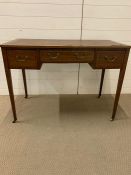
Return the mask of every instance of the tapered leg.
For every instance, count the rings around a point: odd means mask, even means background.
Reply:
[[[119,78],[117,88],[115,99],[113,110],[111,121],[113,121],[115,118],[116,113],[119,100],[122,87],[124,77],[125,71],[126,70],[120,69]]]
[[[113,110],[112,115],[111,121],[113,121],[115,118],[116,113],[119,100],[121,92],[123,82],[126,69],[127,61],[128,60],[129,50],[127,50],[125,58],[123,62],[123,64],[120,70],[118,82],[117,87],[115,98]]]
[[[8,66],[7,57],[6,48],[2,48],[3,61],[4,63],[5,71],[7,82],[9,92],[11,104],[12,108],[13,116],[14,119],[13,122],[14,124],[17,120],[16,110],[15,105],[14,97],[13,88],[12,82],[11,71],[9,67]]]
[[[26,76],[25,69],[22,69],[23,80],[24,84],[25,94],[25,98],[28,98],[27,87]]]
[[[105,69],[102,69],[101,79],[99,92],[98,98],[102,97],[101,96],[103,84],[105,72]]]
[[[13,88],[11,74],[11,70],[7,68],[6,69],[6,75],[8,87],[10,98],[12,109],[14,119],[13,122],[14,124],[17,120],[16,111],[14,97]]]

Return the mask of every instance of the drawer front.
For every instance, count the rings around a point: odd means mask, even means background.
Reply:
[[[70,63],[85,62],[89,63],[87,62],[92,62],[94,58],[94,51],[92,50],[66,50],[50,49],[44,49],[46,50],[41,50],[40,53],[40,58],[41,62],[50,63]]]
[[[37,52],[34,50],[23,50],[15,49],[17,50],[10,49],[8,50],[7,51],[8,63],[10,68],[26,68],[28,69],[37,68],[37,63],[38,61],[37,56]]]
[[[125,51],[117,51],[119,50],[113,51],[108,51],[102,50],[104,51],[97,51],[96,54],[96,68],[120,68],[122,65],[125,54]]]

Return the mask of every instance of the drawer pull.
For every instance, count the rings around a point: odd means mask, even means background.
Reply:
[[[85,59],[87,55],[87,53],[74,53],[77,59]]]
[[[60,53],[56,52],[48,52],[48,56],[53,59],[57,59],[59,57]]]
[[[114,62],[116,59],[116,57],[114,57],[104,56],[104,59],[109,62]]]
[[[26,56],[23,56],[25,57],[20,56],[16,56],[16,61],[19,62],[25,62],[27,58],[28,59],[30,57]]]

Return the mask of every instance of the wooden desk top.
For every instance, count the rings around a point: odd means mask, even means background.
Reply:
[[[63,48],[74,48],[81,47],[98,48],[131,48],[131,46],[127,45],[126,45],[109,40],[59,40],[35,39],[17,39],[5,43],[1,45],[0,46],[3,47],[20,47],[37,48],[49,48],[47,47],[54,48],[58,48],[56,47]]]

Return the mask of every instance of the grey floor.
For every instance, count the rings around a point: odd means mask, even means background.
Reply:
[[[18,119],[18,123],[14,124],[11,123],[12,119],[12,115],[10,107],[9,96],[0,96],[0,175],[80,175],[131,175],[131,95],[121,95],[121,97],[115,122],[110,122],[109,120],[111,116],[114,98],[110,95],[103,95],[101,99],[97,100],[96,95],[45,95],[43,96],[32,96],[27,100],[20,96],[15,97],[16,102]]]

